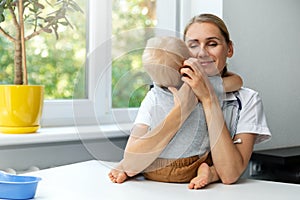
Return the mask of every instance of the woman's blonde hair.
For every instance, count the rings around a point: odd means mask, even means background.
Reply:
[[[230,36],[227,28],[223,20],[215,15],[211,14],[201,14],[192,18],[186,26],[184,30],[184,35],[183,38],[185,42],[186,38],[186,34],[190,26],[195,23],[201,23],[206,22],[211,23],[217,26],[219,29],[224,38],[227,43],[231,43]]]

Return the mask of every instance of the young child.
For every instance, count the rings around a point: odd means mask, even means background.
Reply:
[[[198,104],[194,111],[188,117],[174,137],[161,153],[157,159],[146,168],[141,171],[146,179],[164,182],[189,183],[189,189],[198,189],[204,187],[207,183],[218,181],[219,178],[213,166],[209,153],[209,142],[206,122],[201,104]],[[156,37],[148,40],[147,45],[143,54],[143,65],[146,71],[154,82],[154,86],[148,93],[142,103],[134,124],[143,124],[148,126],[150,130],[157,126],[165,117],[174,104],[172,94],[167,87],[174,87],[179,89],[182,85],[180,70],[182,67],[182,62],[190,57],[189,50],[183,41],[174,37]],[[242,79],[237,75],[227,71],[223,79],[223,87],[222,84],[222,79],[218,76],[209,78],[221,102],[224,86],[225,92],[238,90],[242,85]],[[128,177],[137,174],[128,173],[126,167],[122,166],[125,161],[124,158],[116,168],[111,170],[109,176],[112,182],[121,183],[125,181]]]

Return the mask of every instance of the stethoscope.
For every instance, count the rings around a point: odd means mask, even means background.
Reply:
[[[235,96],[237,100],[238,105],[237,116],[235,123],[234,127],[235,125],[234,135],[236,132],[237,126],[240,115],[240,112],[242,108],[242,104],[240,99],[236,94]],[[232,142],[235,144],[241,144],[242,142],[241,138],[238,138]]]
[[[236,113],[236,117],[232,126],[231,134],[232,140],[233,138],[234,137],[237,130],[237,127],[240,116],[240,112],[242,108],[242,104],[240,99],[239,96],[238,92],[235,92],[233,93],[236,99],[236,100],[231,101],[226,104],[225,107],[233,106],[237,108],[236,111],[237,109]],[[242,143],[242,140],[239,138],[233,141],[234,144],[238,144]]]

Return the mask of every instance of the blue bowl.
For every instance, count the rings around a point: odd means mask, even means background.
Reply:
[[[5,173],[0,171],[0,199],[12,199],[16,200],[25,199],[30,199],[34,198],[36,191],[38,183],[41,179],[42,178],[31,176],[27,176],[13,175]]]

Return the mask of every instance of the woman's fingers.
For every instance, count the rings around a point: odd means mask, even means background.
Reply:
[[[201,102],[203,99],[208,97],[211,91],[210,90],[210,83],[208,79],[207,75],[204,70],[201,66],[199,60],[195,58],[191,58],[189,59],[184,61],[184,66],[190,66],[188,67],[184,67],[180,70],[181,74],[185,74],[187,75],[182,77],[182,80],[190,86],[197,97]]]

